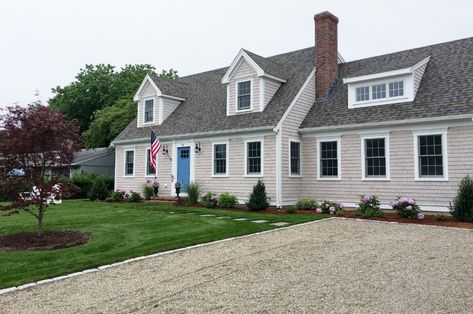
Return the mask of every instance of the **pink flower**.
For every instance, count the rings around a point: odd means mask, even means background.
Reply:
[[[334,207],[330,207],[329,210],[329,212],[332,216],[335,212],[335,208]]]
[[[398,201],[391,201],[390,205],[392,206],[390,207],[394,207],[393,208],[398,206],[399,205]]]
[[[406,209],[408,211],[412,211],[412,206],[407,206]]]
[[[345,208],[345,204],[342,202],[340,202],[339,205],[340,209],[344,209]]]
[[[316,211],[317,214],[322,214],[322,212],[323,212],[321,208],[317,208]]]
[[[416,202],[412,199],[409,199],[408,202],[410,205],[414,205],[415,203]]]
[[[366,194],[363,198],[363,202],[366,203],[367,203],[371,200],[371,196],[368,194]]]
[[[400,203],[403,204],[408,204],[409,202],[409,200],[405,197],[401,197],[399,200]]]
[[[417,216],[417,217],[419,220],[423,220],[425,217],[423,213],[419,213]]]

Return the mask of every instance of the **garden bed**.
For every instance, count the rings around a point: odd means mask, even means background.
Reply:
[[[87,243],[90,239],[90,235],[86,233],[82,233],[77,231],[44,231],[41,236],[36,232],[23,232],[0,236],[0,249],[7,250],[50,250],[73,247]]]

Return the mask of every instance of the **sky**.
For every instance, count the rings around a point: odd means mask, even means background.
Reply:
[[[153,0],[114,1],[104,0],[59,1],[53,0],[32,1],[17,0],[0,2],[0,108],[16,104],[25,105],[36,99],[35,90],[44,101],[52,97],[51,88],[69,84],[85,64],[109,63],[119,68],[127,64],[152,64],[159,70],[173,68],[182,76],[222,67],[229,66],[241,47],[263,56],[269,56],[303,48],[314,45],[314,14],[327,10],[339,17],[339,51],[347,61],[473,36],[473,0],[428,1],[342,0],[240,0],[234,1],[212,0]]]

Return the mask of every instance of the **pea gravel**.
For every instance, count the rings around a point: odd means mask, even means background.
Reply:
[[[302,225],[259,235],[209,245],[160,257],[140,261],[0,296],[0,312],[5,313],[194,313],[318,313],[471,313],[473,301],[473,231],[439,227],[338,219]]]

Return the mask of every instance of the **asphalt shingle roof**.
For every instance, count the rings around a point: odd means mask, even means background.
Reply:
[[[74,159],[73,164],[79,164],[85,161],[89,160],[103,156],[112,152],[111,148],[107,147],[101,147],[103,148],[87,149],[82,149],[78,152],[75,154],[75,158]]]
[[[315,49],[312,47],[279,55],[268,57],[263,66],[272,75],[282,76],[288,81],[282,85],[265,108],[263,112],[249,113],[241,115],[226,116],[226,86],[220,82],[228,68],[224,68],[183,77],[176,80],[165,80],[153,77],[158,86],[166,94],[186,98],[169,117],[160,126],[153,126],[159,136],[168,136],[201,132],[220,131],[225,131],[237,129],[271,126],[276,126],[281,117],[308,77],[315,65]],[[149,127],[137,128],[136,118],[114,140],[119,141],[149,137]]]
[[[317,100],[302,124],[300,128],[335,126],[401,120],[416,118],[426,118],[466,114],[473,114],[473,38],[459,40],[360,60],[346,63],[339,65],[339,78],[326,98]],[[410,67],[428,56],[431,56],[416,96],[413,102],[348,109],[348,95],[347,84],[343,84],[342,79]]]

